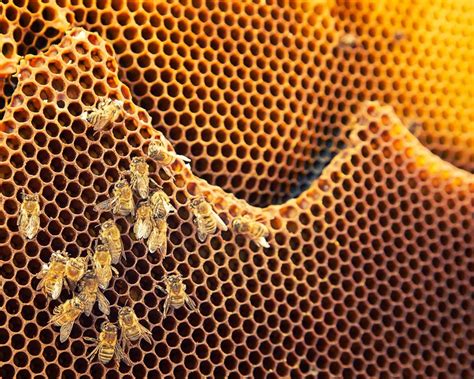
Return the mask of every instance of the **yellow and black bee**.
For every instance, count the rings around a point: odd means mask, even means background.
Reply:
[[[217,213],[213,209],[211,205],[206,201],[204,197],[200,196],[195,198],[191,200],[190,206],[193,213],[195,217],[195,222],[197,226],[197,233],[199,241],[204,242],[209,234],[215,234],[217,229],[224,231],[228,230],[227,226]]]

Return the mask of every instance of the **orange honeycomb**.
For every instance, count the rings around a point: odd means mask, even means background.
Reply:
[[[473,377],[474,182],[473,169],[472,89],[469,85],[473,7],[467,0],[445,4],[432,1],[419,7],[391,3],[250,2],[183,1],[172,3],[109,1],[38,2],[17,0],[0,5],[1,34],[7,35],[21,21],[45,8],[54,10],[51,29],[67,8],[74,12],[65,19],[76,27],[65,32],[61,25],[51,37],[43,27],[30,42],[26,37],[33,26],[24,24],[12,47],[21,55],[31,52],[17,66],[17,78],[8,78],[10,91],[2,94],[4,113],[0,128],[0,180],[3,205],[0,217],[0,377],[142,377],[149,375],[184,377],[368,377]],[[160,176],[152,161],[153,178],[164,187],[179,212],[169,217],[169,254],[162,260],[130,236],[132,227],[129,218],[117,218],[126,252],[110,289],[104,292],[112,305],[111,321],[117,321],[117,308],[130,299],[139,318],[152,332],[153,344],[136,344],[128,352],[134,367],[88,363],[84,336],[95,337],[104,317],[96,308],[91,317],[81,316],[66,343],[59,343],[59,332],[48,324],[55,303],[36,290],[36,275],[54,250],[66,248],[74,257],[93,245],[99,223],[112,215],[98,215],[93,204],[106,198],[120,171],[127,170],[132,156],[143,156],[147,141],[158,130],[164,133],[178,153],[192,157],[192,174],[176,162],[176,182]],[[271,234],[269,250],[259,249],[242,236],[228,231],[199,243],[187,200],[201,191],[227,223],[243,213],[264,218]],[[180,270],[200,313],[190,313],[183,308],[163,320],[160,311],[164,298],[153,289],[164,273]],[[124,116],[105,133],[95,135],[79,116],[103,96],[124,100]],[[35,240],[24,242],[16,225],[22,187],[41,195],[41,230]],[[416,137],[406,129],[413,122],[422,122]],[[343,36],[353,36],[353,46],[342,45]],[[424,145],[459,168],[431,153]]]

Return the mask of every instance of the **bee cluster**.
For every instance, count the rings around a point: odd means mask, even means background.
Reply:
[[[108,219],[100,225],[99,233],[93,251],[89,250],[86,256],[71,258],[66,251],[53,251],[48,264],[44,265],[38,276],[40,280],[37,288],[54,300],[58,299],[64,286],[73,296],[54,309],[50,323],[60,328],[60,342],[68,340],[74,324],[81,314],[90,316],[96,301],[100,311],[106,316],[110,316],[110,303],[102,291],[107,289],[113,276],[119,274],[114,265],[119,263],[124,251],[120,230],[113,219]],[[158,252],[163,259],[167,252],[167,220],[169,215],[176,212],[176,208],[172,205],[170,199],[161,186],[150,177],[150,167],[145,157],[134,157],[131,161],[129,170],[121,172],[119,180],[114,184],[110,198],[95,205],[95,210],[109,212],[116,216],[132,217],[134,237],[145,242],[150,253]],[[120,361],[132,365],[126,353],[131,343],[143,339],[150,343],[152,333],[141,324],[132,307],[126,306],[118,308],[118,327],[108,320],[102,324],[98,339],[85,337],[85,340],[94,344],[94,348],[87,357],[92,358],[98,355],[99,361],[105,364],[115,358],[117,366]],[[228,227],[202,194],[189,200],[189,204],[196,225],[198,241],[204,242],[208,236],[220,231],[227,231]],[[184,306],[191,311],[198,311],[196,304],[187,293],[182,275],[178,272],[164,275],[156,288],[166,296],[163,308],[163,317],[167,316],[170,310]],[[170,177],[174,179],[173,164],[177,159],[189,169],[189,159],[168,149],[169,142],[161,134],[158,139],[153,139],[149,142],[147,155]],[[18,223],[21,234],[28,239],[34,238],[38,232],[40,223],[40,207],[38,194],[28,195],[23,192]],[[104,128],[116,120],[122,112],[122,102],[117,100],[101,99],[96,108],[86,111],[81,118],[92,126],[96,132],[102,132]],[[233,218],[231,225],[235,232],[245,234],[260,247],[269,247],[266,237],[270,234],[267,227],[258,220],[253,220],[249,215]]]

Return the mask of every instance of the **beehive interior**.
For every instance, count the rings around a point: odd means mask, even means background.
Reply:
[[[434,0],[417,6],[383,2],[252,2],[184,1],[169,3],[110,1],[70,1],[46,2],[14,0],[0,4],[0,33],[13,39],[17,55],[31,54],[18,63],[17,78],[6,77],[0,104],[3,115],[0,144],[0,171],[3,208],[0,220],[0,308],[0,375],[11,377],[76,375],[143,376],[149,373],[197,377],[307,377],[474,377],[473,358],[474,178],[472,78],[473,28],[474,7],[467,0],[445,4]],[[177,180],[173,183],[151,163],[154,180],[161,183],[179,212],[169,218],[169,254],[163,261],[129,236],[132,226],[128,218],[118,218],[127,257],[118,266],[120,274],[106,294],[113,307],[111,319],[116,321],[116,307],[131,298],[140,321],[152,330],[153,345],[137,344],[129,352],[133,367],[88,363],[83,336],[95,337],[104,318],[96,308],[92,317],[81,317],[67,342],[60,344],[57,329],[47,325],[55,303],[36,290],[36,275],[54,250],[66,248],[72,256],[83,254],[97,236],[96,225],[107,217],[92,210],[95,203],[106,198],[120,171],[128,169],[131,157],[144,155],[144,144],[159,129],[181,154],[191,157],[194,176],[177,166]],[[259,249],[241,236],[228,231],[199,244],[186,200],[201,190],[227,223],[239,214],[262,215],[271,231],[271,249]],[[199,314],[180,309],[163,321],[158,310],[164,298],[154,291],[157,279],[178,269],[199,307]],[[124,100],[125,116],[106,133],[96,135],[79,116],[103,96]],[[41,195],[41,231],[34,241],[24,242],[16,225],[22,187]],[[413,136],[406,128],[414,122],[422,123]],[[340,43],[344,36],[354,37],[354,47]],[[14,52],[5,48],[2,55],[10,59]]]

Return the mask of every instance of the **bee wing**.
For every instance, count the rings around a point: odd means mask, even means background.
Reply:
[[[147,199],[149,194],[149,180],[148,176],[139,176],[135,178],[136,179],[132,182],[132,186],[137,192],[142,199]]]
[[[94,210],[99,211],[103,210],[108,211],[112,210],[114,207],[116,203],[116,199],[114,198],[110,198],[108,199],[96,204],[94,207]]]
[[[154,253],[158,248],[159,232],[158,228],[155,226],[154,226],[150,234],[147,242],[147,246],[150,253]]]
[[[165,208],[168,213],[175,213],[177,211],[175,207],[169,202],[166,202],[165,204]]]
[[[24,217],[24,213],[21,209],[17,220],[17,226],[20,226],[23,222]]]
[[[167,251],[167,239],[166,230],[161,233],[165,233],[163,235],[159,236],[158,244],[158,248],[159,254],[163,257],[166,255]]]
[[[108,315],[110,314],[110,304],[108,300],[102,292],[98,290],[97,293],[97,297],[98,305],[100,310],[103,314]]]
[[[40,221],[39,217],[35,216],[31,216],[29,222],[28,227],[26,232],[27,236],[28,239],[32,239],[38,232],[40,225]]]
[[[37,290],[41,290],[44,286],[45,280],[45,276],[40,277],[40,276],[37,277],[41,279],[37,286]]]
[[[88,300],[84,301],[84,314],[89,317],[91,313],[93,308],[94,302],[87,299]]]
[[[187,294],[185,297],[185,302],[190,310],[195,311],[197,311],[197,308],[195,303]]]
[[[146,239],[150,236],[151,230],[152,232],[151,222],[150,220],[137,220],[137,221],[134,226],[134,233],[137,239]]]
[[[83,112],[82,112],[80,116],[80,119],[84,121],[89,122],[88,120],[89,112],[91,111],[87,110]]]
[[[182,160],[184,162],[191,162],[191,159],[183,155],[178,154],[172,151],[167,151],[167,153],[171,156],[176,159]]]
[[[51,298],[54,300],[58,299],[62,290],[63,279],[59,280],[56,280],[52,288],[51,293]]]
[[[207,233],[205,227],[201,218],[199,217],[198,217],[194,220],[196,220],[197,230],[198,241],[203,242],[205,241],[207,237]]]
[[[68,338],[69,337],[72,330],[74,324],[74,320],[61,326],[60,331],[60,342],[65,342]]]
[[[98,344],[86,357],[87,360],[88,358],[91,362],[93,360],[95,356],[98,352],[100,347]],[[92,341],[92,340],[95,342],[97,341],[94,339],[89,339]],[[86,337],[83,338],[86,339]]]
[[[55,314],[50,318],[49,323],[50,324],[58,325],[59,320],[63,317],[62,313],[56,313],[57,311],[57,306],[54,310]]]
[[[115,353],[118,358],[119,361],[122,360],[124,361],[126,365],[131,366],[132,366],[132,364],[130,360],[118,343],[117,343],[115,347]]]
[[[98,266],[100,267],[95,267],[96,274],[99,281],[99,285],[102,289],[106,289],[108,286],[112,273],[111,266],[109,267],[102,267]]]
[[[143,325],[139,324],[138,324],[139,326],[141,338],[142,336],[143,338],[147,343],[151,344],[152,342],[150,336],[152,335],[151,331],[144,327]]]
[[[224,222],[218,214],[213,210],[211,210],[211,214],[215,221],[216,221],[217,225],[218,228],[223,231],[227,231],[228,229],[227,225]]]
[[[46,281],[46,279],[48,275],[49,265],[44,264],[42,270],[37,274],[37,278],[41,280],[40,281],[37,286],[37,290],[41,290],[43,288]]]
[[[168,295],[165,300],[163,313],[163,317],[166,317],[168,313],[169,307],[170,309],[171,299],[170,295]]]
[[[257,245],[258,245],[264,248],[270,248],[270,246],[268,242],[265,238],[266,237],[261,237],[259,238],[255,241]]]

